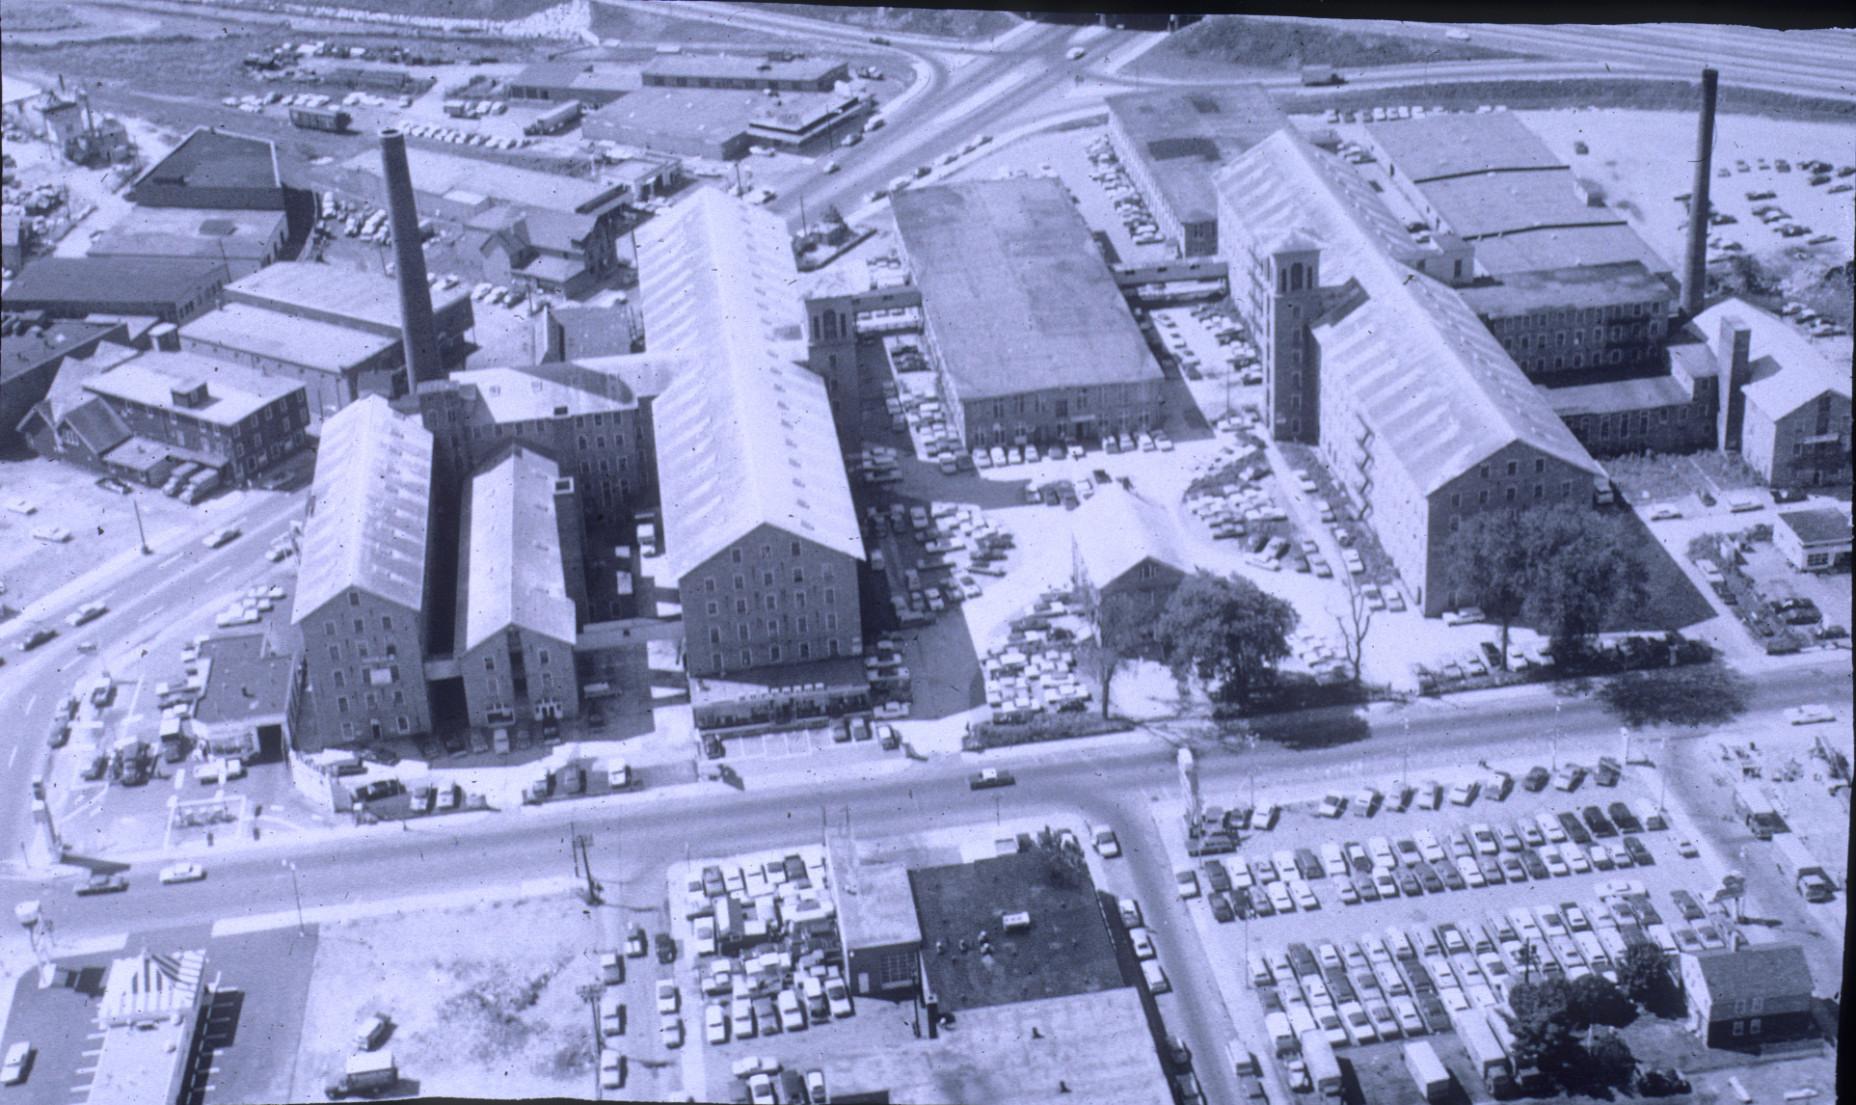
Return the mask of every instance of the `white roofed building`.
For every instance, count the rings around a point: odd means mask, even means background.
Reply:
[[[1291,132],[1279,131],[1240,157],[1219,177],[1221,251],[1231,264],[1235,299],[1248,310],[1264,356],[1268,421],[1275,438],[1318,444],[1336,481],[1360,508],[1413,595],[1429,616],[1448,608],[1440,551],[1462,518],[1474,512],[1560,502],[1589,503],[1604,472],[1455,290],[1431,276],[1439,255],[1412,242],[1375,192],[1344,164]]]
[[[1072,528],[1073,576],[1079,590],[1095,602],[1118,599],[1131,603],[1137,620],[1148,625],[1157,618],[1176,588],[1195,568],[1174,516],[1164,507],[1111,482],[1078,508]]]
[[[328,745],[430,732],[431,713],[423,665],[428,604],[428,543],[431,520],[433,441],[416,418],[398,414],[380,396],[365,396],[324,423],[302,544],[292,622],[301,633],[306,682],[303,707],[294,731],[298,748],[311,752]]]
[[[579,562],[578,520],[573,481],[545,456],[519,445],[472,477],[464,509],[459,574],[461,591],[456,644],[469,719],[474,726],[509,724],[519,719],[558,719],[578,716],[578,690],[573,650],[579,628],[574,593],[584,582],[566,567]]]
[[[1709,307],[1693,320],[1692,327],[1713,349],[1718,375],[1726,389],[1720,445],[1739,454],[1769,485],[1777,487],[1847,486],[1851,478],[1852,391],[1849,364],[1837,364],[1787,321],[1735,297]]]

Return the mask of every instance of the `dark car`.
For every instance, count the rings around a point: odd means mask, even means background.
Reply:
[[[1440,875],[1428,864],[1421,863],[1414,868],[1417,877],[1425,892],[1433,894],[1444,892],[1445,887]]]
[[[358,754],[361,760],[389,767],[397,765],[402,758],[390,748],[371,746],[361,750]]]
[[[1474,859],[1483,874],[1487,883],[1491,885],[1502,885],[1508,880],[1495,856],[1478,856]]]
[[[1612,821],[1623,833],[1637,833],[1643,831],[1643,825],[1625,802],[1615,801],[1608,806],[1608,812]]]
[[[1503,665],[1502,653],[1496,645],[1491,642],[1484,641],[1480,643],[1480,647],[1489,667],[1492,671],[1502,669]]]
[[[1537,793],[1545,789],[1550,781],[1551,774],[1544,766],[1535,766],[1527,772],[1522,781],[1523,788],[1530,793]]]
[[[1363,902],[1379,901],[1380,895],[1372,880],[1367,876],[1360,874],[1355,874],[1352,879],[1356,891]]]
[[[674,963],[676,958],[677,948],[674,938],[669,933],[659,932],[654,935],[654,944],[657,958],[660,963],[666,965]]]
[[[1520,854],[1520,859],[1529,877],[1535,880],[1545,880],[1551,877],[1549,869],[1537,852],[1531,848],[1526,848]]]
[[[976,773],[970,776],[969,783],[970,789],[977,790],[1007,787],[1015,784],[1015,777],[1010,771],[988,768]]]
[[[1581,815],[1586,826],[1594,836],[1601,839],[1614,837],[1618,835],[1618,830],[1605,816],[1602,810],[1597,805],[1591,805],[1584,808]]]
[[[354,797],[357,802],[370,802],[386,798],[402,792],[405,786],[397,779],[379,779],[364,784],[354,790]]]
[[[1215,920],[1221,923],[1232,922],[1235,918],[1235,912],[1224,893],[1214,893],[1209,898],[1211,910]]]
[[[1395,877],[1402,895],[1408,897],[1418,896],[1423,892],[1419,880],[1412,870],[1408,868],[1398,870]]]
[[[1250,904],[1254,913],[1260,917],[1269,917],[1274,915],[1275,911],[1266,894],[1259,892],[1252,892],[1248,894]]]
[[[712,734],[705,734],[702,739],[703,752],[707,759],[719,759],[725,755],[725,747],[722,741]]]
[[[79,896],[87,896],[126,891],[128,884],[125,878],[119,875],[93,874],[88,880],[77,885],[74,892]]]
[[[1625,835],[1622,842],[1626,851],[1637,866],[1649,866],[1654,864],[1654,859],[1650,851],[1637,835]]]
[[[1800,489],[1780,487],[1772,490],[1771,495],[1775,504],[1786,504],[1804,501],[1808,497],[1806,492]]]
[[[67,744],[69,739],[69,726],[62,720],[54,719],[49,732],[48,743],[51,748],[60,748]]]
[[[1204,860],[1202,866],[1208,883],[1214,892],[1222,892],[1229,891],[1232,886],[1229,874],[1221,862],[1215,859]]]
[[[1456,891],[1466,889],[1467,884],[1461,874],[1453,865],[1443,864],[1436,867],[1437,873],[1445,885],[1449,890]]]
[[[365,773],[367,769],[364,761],[357,757],[334,763],[333,770],[335,776],[340,777]]]
[[[107,754],[99,754],[91,760],[81,773],[81,778],[85,781],[101,781],[109,770],[110,758]]]
[[[1575,815],[1569,812],[1561,812],[1557,816],[1565,832],[1573,842],[1582,845],[1589,845],[1592,841],[1592,836]]]
[[[1676,889],[1671,892],[1671,897],[1676,903],[1681,914],[1686,921],[1697,921],[1705,918],[1705,911],[1689,892],[1683,889]]]

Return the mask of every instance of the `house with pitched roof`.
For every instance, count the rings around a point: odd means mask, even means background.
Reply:
[[[1722,390],[1720,448],[1734,451],[1772,487],[1847,486],[1851,478],[1852,378],[1847,364],[1837,365],[1787,321],[1735,297],[1710,306],[1694,319],[1693,328],[1713,341]]]
[[[305,686],[295,732],[299,749],[312,752],[330,744],[380,740],[430,732],[431,710],[424,667],[429,599],[428,547],[432,502],[432,437],[414,417],[397,414],[381,396],[366,396],[325,421],[302,540],[292,623],[300,633]]]
[[[1685,994],[1688,1026],[1710,1047],[1746,1048],[1798,1038],[1815,1032],[1813,981],[1801,947],[1794,944],[1767,944],[1681,956],[1679,973]]]
[[[1116,599],[1131,604],[1138,621],[1149,624],[1157,618],[1180,583],[1195,569],[1174,516],[1164,507],[1112,483],[1105,486],[1076,510],[1072,529],[1073,579],[1078,590],[1094,604]]]

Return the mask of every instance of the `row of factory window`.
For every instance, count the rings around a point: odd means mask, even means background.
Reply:
[[[1530,352],[1537,346],[1544,351],[1549,345],[1546,335],[1541,335],[1537,344],[1531,334],[1522,334],[1519,338],[1505,337],[1501,339],[1505,349],[1512,353],[1518,348],[1522,352]],[[1614,324],[1609,327],[1612,342],[1623,341],[1626,337],[1641,338],[1646,334],[1646,327],[1639,325]],[[1570,330],[1562,329],[1553,334],[1552,348],[1566,348],[1569,333],[1573,347],[1584,345],[1584,329]],[[1597,345],[1605,340],[1606,329],[1603,325],[1592,326],[1590,333],[1591,344]],[[1652,338],[1661,336],[1661,320],[1651,320],[1647,327],[1647,333]]]
[[[367,710],[371,712],[379,706],[378,697],[375,692],[370,691],[365,693],[365,703]],[[346,695],[337,697],[337,709],[339,714],[345,715],[350,712],[350,700]],[[393,693],[392,704],[396,706],[404,705],[404,691],[396,689]]]
[[[785,659],[783,647],[776,643],[767,647],[766,663],[781,663]],[[754,650],[749,647],[742,647],[739,652],[740,669],[749,669],[755,665]],[[796,659],[801,661],[813,658],[810,643],[800,642],[796,648]],[[828,658],[836,658],[842,653],[839,638],[833,637],[827,642]],[[718,650],[711,653],[711,666],[713,670],[720,671],[725,670],[723,653]]]
[[[1648,316],[1656,318],[1663,314],[1662,304],[1637,302],[1628,304],[1610,304],[1602,308],[1564,309],[1535,312],[1526,315],[1493,318],[1487,321],[1491,330],[1498,334],[1525,329],[1539,329],[1548,327],[1618,321],[1624,319],[1639,319]]]
[[[400,674],[398,664],[371,667],[366,670],[367,684],[374,686],[385,686],[399,682]],[[347,678],[344,670],[338,668],[332,671],[332,682],[337,689],[345,689]],[[336,646],[331,646],[332,659],[340,663]]]
[[[1502,502],[1508,505],[1513,505],[1520,501],[1519,487],[1514,486],[1504,487]],[[1537,502],[1545,500],[1547,492],[1546,485],[1541,482],[1535,482],[1532,487],[1532,499]],[[1573,486],[1571,481],[1561,481],[1557,497],[1562,500],[1570,498]],[[1490,497],[1489,490],[1484,489],[1477,492],[1477,502],[1479,506],[1488,506]],[[1450,521],[1450,532],[1455,533],[1459,528],[1461,520],[1460,516],[1453,516]],[[1452,492],[1452,507],[1460,506],[1460,493]]]
[[[775,611],[780,607],[778,591],[768,591],[761,594],[760,605],[765,611]],[[801,590],[790,591],[790,602],[794,609],[803,610],[806,606],[806,592]],[[734,600],[735,613],[739,615],[748,614],[750,607],[749,600],[744,596],[737,596]],[[718,616],[720,612],[718,600],[710,599],[706,601],[706,613],[711,616]],[[835,605],[836,599],[835,588],[827,587],[824,592],[824,601],[827,606]]]
[[[782,631],[783,620],[770,617],[764,621],[765,634],[770,637],[779,635]],[[749,641],[752,625],[747,620],[736,623],[737,639],[742,642]],[[801,615],[796,618],[795,633],[802,635],[811,632],[807,616]],[[824,622],[825,632],[834,632],[837,628],[837,617],[835,612],[826,612]],[[722,643],[722,634],[719,627],[711,626],[709,630],[710,643],[714,645]],[[709,613],[714,615],[714,605],[711,601]]]
[[[1594,431],[1600,440],[1631,436],[1633,416],[1635,421],[1635,433],[1641,434],[1649,432],[1651,421],[1651,411],[1623,412],[1615,416],[1609,414],[1600,416],[1574,416],[1565,420],[1575,436],[1586,437]],[[1692,422],[1700,412],[1695,405],[1674,408],[1675,418],[1682,422]],[[1663,407],[1655,410],[1655,423],[1660,426],[1670,422],[1672,408]]]
[[[342,737],[347,741],[358,737],[357,725],[351,721],[342,721],[341,726]],[[397,716],[397,731],[402,734],[407,734],[412,731],[410,719],[404,714]]]
[[[544,647],[537,649],[537,665],[544,668],[549,667],[551,660],[550,651]],[[494,655],[485,655],[484,660],[484,671],[489,672],[495,672],[497,668]]]

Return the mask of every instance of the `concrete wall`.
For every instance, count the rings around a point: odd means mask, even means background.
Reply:
[[[685,627],[686,668],[691,676],[707,676],[730,671],[856,655],[863,651],[857,560],[769,526],[760,527],[678,581]]]

